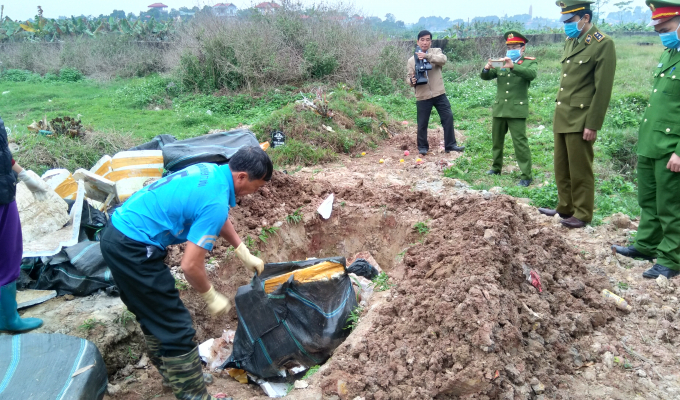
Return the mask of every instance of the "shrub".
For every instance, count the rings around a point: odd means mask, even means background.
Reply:
[[[63,82],[77,82],[84,79],[84,75],[78,69],[72,68],[64,68],[59,71],[59,80]]]

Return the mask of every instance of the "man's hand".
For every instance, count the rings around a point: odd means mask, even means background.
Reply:
[[[491,59],[488,59],[488,61],[484,68],[484,69],[489,70],[493,68],[492,64],[491,63]]]
[[[677,154],[673,153],[668,163],[667,164],[667,169],[668,169],[672,172],[676,173],[680,172],[680,158]]]
[[[27,170],[23,169],[18,175],[18,179],[26,184],[27,188],[32,192],[36,200],[41,201],[47,200],[48,195],[48,191],[51,190],[47,184],[36,174],[32,171]]]
[[[583,132],[583,140],[588,141],[596,141],[597,137],[597,131],[586,128],[585,128]]]
[[[419,60],[422,60],[426,58],[426,53],[420,52],[416,53],[416,56],[417,54]]]
[[[235,253],[239,259],[243,262],[246,268],[252,272],[259,275],[263,270],[264,266],[264,262],[260,258],[253,256],[243,242],[236,248]]]
[[[411,76],[410,79],[411,84],[414,85],[416,84],[417,80],[415,76]]]
[[[503,67],[503,68],[510,69],[514,68],[514,64],[512,60],[508,57],[506,57],[502,59],[506,62],[505,63]]]
[[[207,304],[207,307],[210,314],[214,316],[217,316],[225,314],[230,310],[231,306],[229,300],[223,295],[215,291],[214,287],[210,285],[210,289],[206,292],[201,294],[202,297]]]

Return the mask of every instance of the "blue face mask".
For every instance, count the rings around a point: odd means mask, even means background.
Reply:
[[[569,37],[573,39],[578,38],[583,28],[578,29],[580,28],[578,26],[581,20],[577,21],[576,21],[568,23],[564,23],[564,28],[565,34]]]
[[[663,45],[667,48],[672,49],[676,49],[680,47],[680,36],[679,38],[677,29],[676,28],[676,31],[660,34],[659,35]]]
[[[511,50],[507,50],[506,55],[506,57],[510,58],[513,62],[514,62],[520,58],[521,57],[521,53],[519,49],[513,49]]]

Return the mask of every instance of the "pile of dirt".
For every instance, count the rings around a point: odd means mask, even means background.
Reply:
[[[445,212],[436,208],[430,210],[434,217],[424,241],[410,248],[404,256],[402,278],[386,300],[370,312],[379,317],[365,319],[367,335],[358,340],[348,340],[337,351],[324,369],[321,383],[324,393],[351,399],[359,395],[365,399],[442,398],[473,394],[492,399],[535,398],[545,393],[549,398],[561,398],[560,393],[569,387],[569,377],[595,357],[589,349],[590,334],[617,316],[617,311],[600,297],[601,289],[608,286],[606,278],[590,274],[565,241],[550,229],[538,226],[512,198],[500,195],[487,200],[480,196],[467,196],[451,200]],[[541,293],[525,279],[524,271],[528,268],[539,272],[543,289]]]

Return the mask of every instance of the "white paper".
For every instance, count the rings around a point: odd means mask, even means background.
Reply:
[[[322,203],[317,210],[321,216],[325,219],[328,219],[331,215],[334,198],[334,194],[332,192]]]

